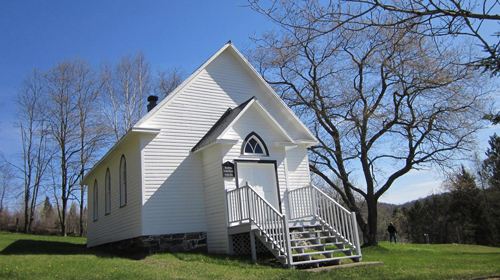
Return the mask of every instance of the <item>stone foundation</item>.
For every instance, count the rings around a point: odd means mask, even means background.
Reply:
[[[149,248],[150,253],[165,252],[191,252],[195,251],[198,252],[207,252],[207,241],[206,232],[201,232],[199,233],[191,233],[175,234],[152,236],[146,236],[140,237],[142,243],[145,247]]]
[[[174,253],[175,252],[207,252],[207,243],[206,232],[201,232],[197,233],[193,233],[171,234],[165,235],[143,236],[120,241],[102,245],[104,247],[108,247],[112,250],[117,250],[126,252],[146,254],[150,254],[166,252]]]

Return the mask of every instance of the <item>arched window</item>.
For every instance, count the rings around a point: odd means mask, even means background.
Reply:
[[[122,207],[126,205],[127,201],[127,183],[126,160],[124,155],[122,155],[120,163],[120,207]]]
[[[109,214],[111,210],[111,180],[109,168],[108,167],[106,171],[105,186],[105,214]]]
[[[251,132],[245,139],[242,146],[241,154],[244,155],[268,156],[269,154],[268,150],[264,142],[260,136],[258,136],[255,132]]]
[[[98,217],[98,185],[97,180],[95,180],[93,190],[93,220],[96,221],[97,221]]]

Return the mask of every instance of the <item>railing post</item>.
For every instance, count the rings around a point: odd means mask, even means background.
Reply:
[[[250,204],[251,202],[252,204],[250,197],[250,188],[247,188],[246,192],[247,206],[248,211],[248,215],[249,223],[252,219],[252,215],[253,216],[251,212],[252,207],[251,209]]]
[[[356,247],[356,253],[358,256],[361,255],[361,249],[360,244],[358,231],[358,227],[356,218],[356,214],[355,212],[351,212],[352,219],[354,228],[354,235]]]
[[[229,192],[230,191],[226,190],[226,207],[227,213],[228,214],[227,217],[228,226],[231,222],[232,218],[232,214],[230,205],[229,206],[231,199],[229,197]]]
[[[290,216],[291,217],[292,217],[292,213],[291,215],[292,210],[290,206],[289,196],[289,192],[287,188],[284,193],[285,200],[284,207],[285,207],[284,212],[285,214]]]
[[[238,196],[239,204],[238,202],[239,214],[239,219],[240,223],[243,219],[243,210],[242,206],[243,202],[242,195],[242,190],[244,189],[240,188],[238,190]]]
[[[250,231],[250,235],[251,249],[252,260],[253,262],[257,262],[257,256],[256,249],[255,236],[253,231]]]
[[[316,206],[317,201],[316,192],[315,194],[316,190],[311,186],[310,187],[310,203],[312,208],[311,210],[314,217],[318,216],[317,209],[317,204]]]
[[[288,268],[292,268],[293,259],[292,254],[291,247],[290,234],[289,230],[288,221],[287,215],[283,215],[284,230],[286,247],[287,257],[286,255],[287,259]]]

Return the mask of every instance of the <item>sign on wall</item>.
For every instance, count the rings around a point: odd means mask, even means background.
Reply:
[[[223,177],[235,177],[234,164],[228,161],[224,163],[223,162],[222,167]]]

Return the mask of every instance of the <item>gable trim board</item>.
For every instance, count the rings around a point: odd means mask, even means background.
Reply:
[[[224,136],[228,131],[247,111],[247,110],[253,106],[259,111],[260,110],[261,115],[272,123],[285,137],[287,141],[277,142],[280,145],[295,145],[294,141],[283,127],[275,120],[258,100],[254,95],[252,98],[233,109],[229,108],[199,142],[195,145],[191,151],[195,153],[201,150],[205,147],[215,142],[221,141],[217,143],[234,143],[239,140],[224,138]]]
[[[137,184],[138,198],[136,212],[139,216],[133,220],[140,230],[133,233],[137,236],[146,238],[154,236],[192,233],[198,236],[206,231],[209,252],[228,253],[230,247],[227,226],[226,190],[237,188],[237,178],[222,178],[221,164],[226,161],[274,161],[278,198],[281,205],[285,189],[301,187],[310,183],[307,156],[307,147],[318,142],[312,134],[245,59],[233,45],[226,44],[126,133],[86,175],[81,182],[88,185],[101,177],[101,171],[108,166],[119,166],[119,156],[123,153],[134,153],[133,162],[127,156],[127,170],[134,168],[134,179]],[[101,218],[89,228],[89,246],[118,241],[121,237],[115,232],[107,231],[108,224],[124,211],[113,209],[106,219]],[[241,150],[245,137],[252,132],[258,133],[269,150],[269,155],[243,155]],[[113,168],[111,178],[118,178]],[[122,209],[131,209],[131,203]],[[120,205],[115,200],[111,205]],[[102,235],[109,236],[103,239]]]
[[[155,113],[163,108],[183,90],[193,83],[203,70],[207,68],[212,62],[224,52],[227,51],[237,58],[237,62],[244,66],[244,70],[251,75],[251,78],[257,81],[259,85],[265,89],[269,95],[273,97],[273,101],[277,103],[282,111],[286,112],[287,116],[293,119],[293,123],[299,126],[302,131],[307,137],[310,142],[311,140],[311,145],[317,144],[318,142],[316,138],[304,124],[300,120],[263,78],[238,50],[233,46],[231,42],[229,42],[225,45],[203,64],[190,76],[180,85],[156,106],[141,119],[137,122],[136,127],[139,127],[145,124]]]

